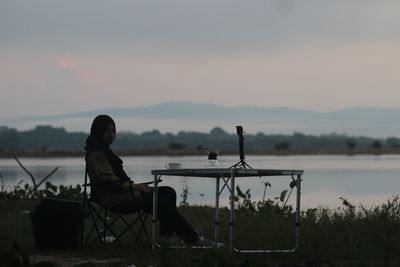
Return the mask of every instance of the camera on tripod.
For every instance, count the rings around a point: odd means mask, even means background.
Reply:
[[[239,153],[240,161],[234,165],[229,168],[241,168],[246,169],[246,167],[252,168],[245,162],[244,149],[244,142],[243,131],[243,127],[241,126],[236,126],[237,136],[238,134],[239,140]]]

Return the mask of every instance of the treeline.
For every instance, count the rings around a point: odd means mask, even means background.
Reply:
[[[259,133],[245,136],[245,150],[250,151],[275,150],[306,150],[341,149],[365,149],[400,148],[400,138],[393,137],[387,138],[354,137],[335,133],[319,135],[307,135],[295,132],[291,135],[269,134]],[[167,133],[162,134],[157,130],[145,132],[140,134],[132,132],[119,132],[117,140],[113,145],[113,149],[118,150],[199,150],[207,149],[224,150],[237,150],[238,138],[236,134],[232,134],[225,132],[221,127],[215,127],[208,133],[179,131],[177,134]],[[38,126],[31,130],[23,131],[18,131],[15,129],[2,126],[0,129],[0,152],[21,151],[19,152],[74,151],[83,150],[88,133],[80,132],[68,132],[63,128],[58,128],[50,126]]]

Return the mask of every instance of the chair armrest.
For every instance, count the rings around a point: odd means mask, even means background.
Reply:
[[[140,183],[142,184],[146,184],[147,185],[155,183],[153,182],[155,181],[151,181],[147,182]],[[158,183],[162,182],[162,179],[160,179],[159,178]]]

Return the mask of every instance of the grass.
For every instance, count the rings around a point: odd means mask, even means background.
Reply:
[[[5,260],[14,254],[21,255],[26,252],[30,257],[31,265],[40,266],[126,266],[130,265],[141,266],[282,266],[400,266],[400,198],[396,196],[379,206],[371,208],[355,207],[346,200],[343,200],[343,206],[337,209],[317,208],[302,211],[300,234],[300,248],[293,254],[260,254],[230,255],[227,248],[206,250],[190,249],[162,249],[152,250],[147,247],[133,245],[123,246],[115,244],[99,245],[72,251],[63,250],[45,251],[35,249],[30,215],[22,211],[32,209],[38,202],[30,200],[10,200],[0,199],[0,266],[28,266],[27,261],[25,265],[5,265]],[[279,202],[270,201],[258,206],[256,212],[244,204],[237,210],[237,247],[242,248],[288,248],[293,246],[294,233],[293,228],[293,209],[283,207]],[[213,227],[214,209],[210,207],[196,206],[184,206],[179,209],[198,231],[211,239],[213,235]],[[229,211],[223,207],[220,211],[221,220],[220,235],[222,241],[228,244],[228,231]]]

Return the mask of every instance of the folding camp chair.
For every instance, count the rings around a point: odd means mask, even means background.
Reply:
[[[146,223],[148,215],[138,207],[132,207],[129,212],[122,212],[112,208],[102,206],[96,199],[95,190],[92,188],[96,185],[88,182],[88,170],[86,165],[85,173],[84,190],[83,197],[86,214],[89,218],[90,223],[84,227],[84,233],[82,239],[82,245],[85,246],[91,245],[97,242],[105,243],[112,242],[123,244],[122,239],[125,234],[131,234],[134,241],[143,245],[150,245],[151,243],[148,232],[146,228]],[[86,188],[90,187],[90,196],[88,193]],[[87,233],[85,233],[85,229],[89,229]],[[141,240],[144,235],[145,241]]]

